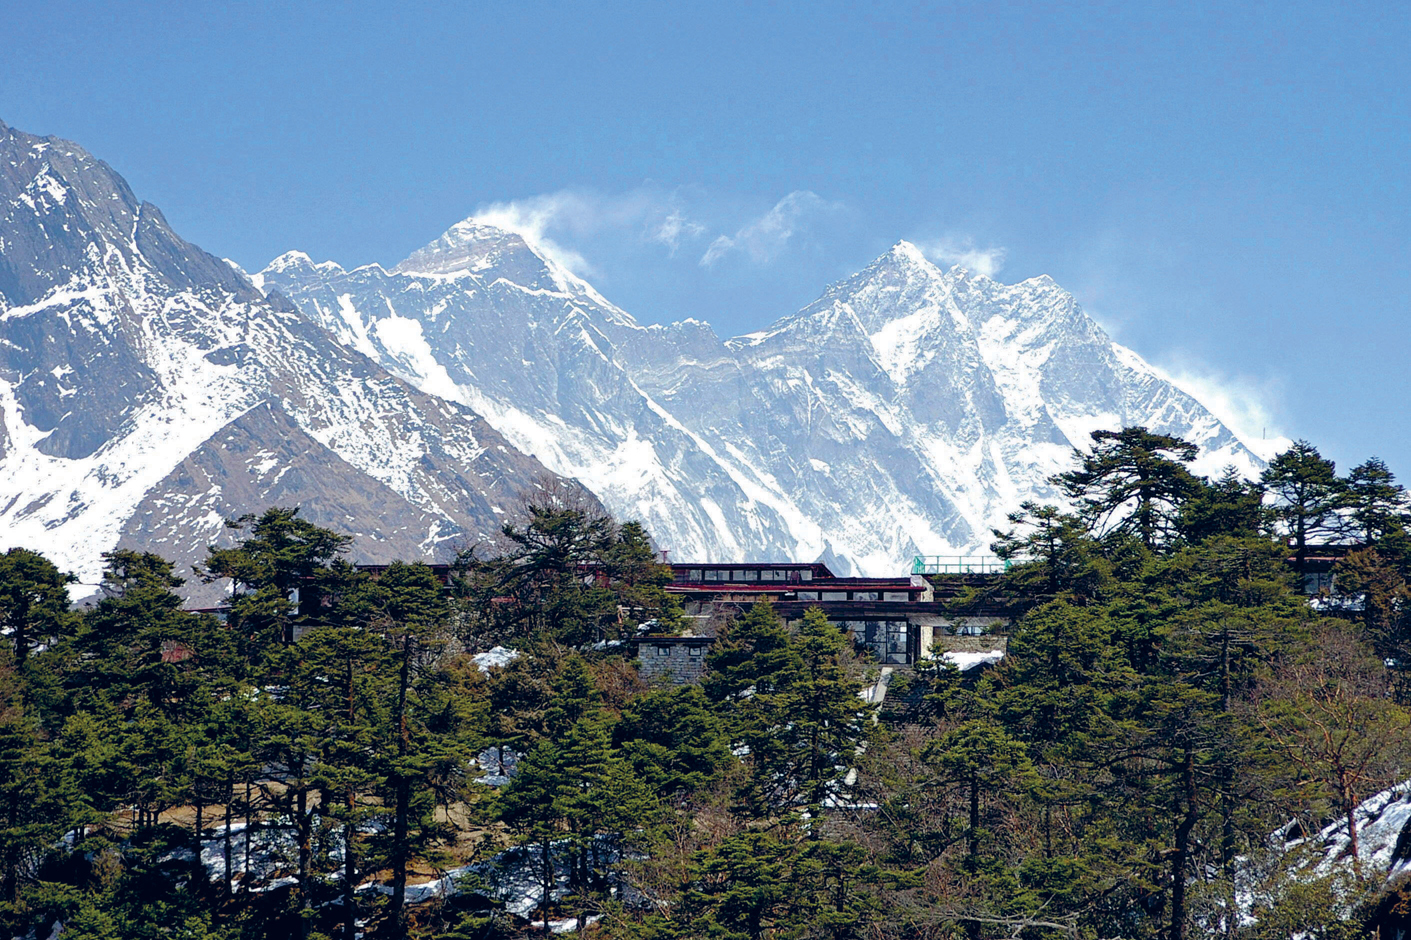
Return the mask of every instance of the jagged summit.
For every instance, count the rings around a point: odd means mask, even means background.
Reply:
[[[414,275],[451,277],[498,268],[518,275],[510,279],[525,286],[535,286],[539,289],[563,289],[555,281],[548,260],[535,252],[520,234],[480,222],[473,217],[456,224],[431,243],[413,252],[404,260],[392,268],[392,273]]]
[[[349,269],[290,251],[251,277],[178,238],[155,208],[138,201],[116,173],[75,145],[4,129],[0,143],[0,485],[16,497],[0,511],[0,530],[9,544],[30,543],[91,577],[99,551],[126,540],[178,555],[199,551],[234,504],[303,494],[338,519],[359,519],[365,545],[406,554],[432,552],[449,538],[495,528],[514,491],[546,468],[581,481],[619,517],[640,519],[678,559],[830,559],[864,573],[895,573],[914,554],[983,551],[991,528],[1024,499],[1052,497],[1047,481],[1092,430],[1139,423],[1195,441],[1211,466],[1258,467],[1258,459],[1209,411],[1103,332],[1069,293],[1042,276],[1010,285],[954,267],[943,271],[905,240],[763,331],[723,341],[703,322],[644,328],[554,258],[553,246],[474,218],[458,223],[390,271],[373,264]]]
[[[868,573],[893,573],[914,554],[983,551],[993,526],[1024,499],[1052,497],[1047,481],[1092,429],[1138,423],[1190,437],[1212,452],[1211,460],[1257,466],[1257,460],[1205,409],[1108,337],[1068,294],[1044,277],[1008,286],[958,267],[942,271],[910,242],[900,241],[856,274],[826,288],[817,300],[760,331],[721,341],[705,323],[642,327],[521,237],[470,218],[389,272],[367,270],[294,277],[267,269],[268,282],[341,338],[427,391],[472,405],[519,447],[587,485],[619,516],[641,519],[675,558],[828,558]]]
[[[907,263],[927,267],[934,267],[933,263],[927,258],[922,250],[912,243],[905,240],[900,240],[894,244],[885,256],[900,263]]]
[[[268,302],[251,277],[178,237],[155,207],[139,201],[119,174],[75,144],[5,128],[0,134],[0,486],[0,548],[22,545],[46,552],[89,585],[97,582],[103,552],[122,545],[160,552],[184,569],[225,533],[222,520],[278,502],[301,505],[309,518],[358,533],[357,552],[366,559],[434,557],[449,540],[495,531],[501,513],[546,470],[514,449],[469,409],[417,390],[334,338],[286,302]],[[292,253],[281,259],[283,272],[315,279],[343,274],[340,267]]]

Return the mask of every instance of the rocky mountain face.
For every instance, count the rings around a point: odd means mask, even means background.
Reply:
[[[101,574],[101,553],[118,546],[157,551],[187,570],[223,532],[224,519],[273,505],[298,505],[311,520],[357,535],[353,556],[370,561],[445,556],[453,543],[492,533],[523,493],[553,477],[542,464],[518,450],[470,408],[398,377],[278,298],[268,299],[242,272],[177,237],[155,207],[138,201],[114,170],[70,142],[28,135],[0,123],[0,548],[21,545],[42,551],[91,585]]]
[[[1070,295],[1045,276],[1008,286],[957,268],[943,272],[906,241],[767,330],[723,341],[703,322],[645,327],[519,236],[470,219],[388,271],[375,264],[350,270],[291,251],[252,279],[272,296],[286,297],[314,323],[424,391],[474,408],[512,443],[555,471],[581,480],[616,516],[641,520],[676,560],[823,558],[844,572],[896,573],[916,554],[983,553],[995,526],[1025,498],[1053,496],[1046,478],[1069,465],[1073,446],[1085,446],[1091,430],[1138,424],[1196,442],[1207,473],[1229,464],[1252,473],[1262,462],[1205,408],[1103,332]]]
[[[366,560],[444,555],[453,543],[491,533],[525,490],[555,474],[578,479],[618,517],[640,519],[675,559],[825,559],[842,571],[894,573],[915,555],[983,552],[994,526],[1024,498],[1053,496],[1046,482],[1093,429],[1139,423],[1199,443],[1206,468],[1257,469],[1259,460],[1203,407],[1101,331],[1068,293],[1044,276],[1010,286],[955,268],[943,272],[906,242],[764,331],[724,340],[699,321],[645,327],[516,234],[467,219],[389,271],[375,265],[348,270],[292,251],[253,277],[183,241],[112,169],[73,144],[0,126],[0,544],[38,547],[92,584],[103,552],[119,545],[155,550],[188,567],[222,534],[223,519],[272,504],[297,504],[314,521],[357,534],[355,555]]]

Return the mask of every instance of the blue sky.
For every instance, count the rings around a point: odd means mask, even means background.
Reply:
[[[810,301],[826,283],[853,272],[903,237],[940,259],[989,268],[1007,283],[1046,272],[1072,292],[1123,343],[1228,403],[1249,431],[1309,438],[1347,467],[1375,453],[1410,478],[1411,197],[1407,184],[1411,134],[1411,5],[1400,3],[779,4],[471,3],[328,4],[50,3],[0,6],[0,119],[27,131],[71,138],[109,162],[187,238],[252,270],[292,247],[348,265],[395,261],[477,211],[535,227],[606,294],[642,321],[705,318],[724,335],[756,329]]]

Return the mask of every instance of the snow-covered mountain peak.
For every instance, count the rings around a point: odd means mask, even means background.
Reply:
[[[338,341],[285,301],[260,293],[264,279],[310,283],[347,274],[335,263],[316,264],[303,252],[288,253],[255,278],[178,237],[155,206],[139,201],[113,169],[70,142],[28,135],[6,127],[0,131],[0,489],[12,497],[0,510],[0,549],[20,544],[43,551],[92,585],[102,568],[100,553],[120,545],[159,551],[185,567],[223,534],[223,519],[273,505],[300,505],[317,521],[351,527],[361,549],[390,557],[426,557],[450,539],[495,531],[503,506],[546,470],[515,450],[470,410],[417,391]]]
[[[494,272],[488,279],[502,278],[522,288],[572,294],[573,288],[569,273],[544,254],[536,250],[522,234],[485,223],[472,217],[455,224],[431,243],[413,252],[390,270],[394,274],[452,280]]]
[[[390,274],[453,282],[468,279],[488,284],[499,282],[516,289],[551,295],[557,294],[590,308],[616,325],[631,328],[639,326],[632,317],[611,303],[589,284],[553,257],[552,253],[522,233],[505,229],[472,216],[454,225],[434,241],[414,252],[390,270]]]
[[[826,288],[814,302],[758,331],[723,341],[697,320],[643,328],[553,259],[553,252],[527,238],[469,218],[389,273],[359,269],[324,279],[271,278],[302,311],[420,388],[467,403],[481,412],[517,446],[588,485],[619,517],[640,519],[679,559],[830,557],[841,566],[872,573],[895,573],[915,554],[983,551],[989,529],[1026,498],[1053,499],[1047,477],[1068,465],[1073,444],[1086,445],[1089,430],[1138,424],[1189,437],[1203,447],[1232,457],[1243,446],[1205,410],[1138,360],[1124,357],[1070,295],[1046,277],[1008,285],[957,267],[943,271],[910,242],[898,242],[856,274]]]
[[[302,251],[294,250],[285,253],[276,258],[267,265],[263,273],[283,273],[291,271],[302,271],[332,273],[343,271],[342,267],[334,261],[314,262],[310,255]]]
[[[912,243],[905,240],[900,240],[888,251],[887,256],[898,263],[915,265],[921,267],[934,267],[922,250]]]

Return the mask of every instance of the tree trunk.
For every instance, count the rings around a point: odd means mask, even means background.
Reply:
[[[1183,757],[1181,795],[1177,800],[1177,812],[1181,811],[1181,804],[1184,803],[1184,812],[1175,828],[1171,863],[1172,899],[1169,940],[1186,940],[1186,888],[1185,875],[1190,849],[1190,836],[1197,820],[1195,801],[1196,793],[1193,752],[1187,749]]]
[[[978,776],[972,774],[969,783],[969,829],[967,837],[967,870],[972,876],[979,871],[979,833],[980,813]],[[979,940],[982,928],[980,921],[971,919],[966,922],[966,933],[970,940]]]
[[[6,846],[4,861],[3,882],[3,897],[8,904],[16,904],[18,900],[19,870],[19,856],[18,847],[12,843]],[[8,829],[12,831],[18,828],[19,818],[19,795],[17,790],[12,790],[8,800],[6,820]]]
[[[1234,795],[1234,769],[1231,755],[1228,751],[1219,764],[1219,787],[1221,830],[1221,863],[1225,892],[1225,918],[1224,931],[1227,938],[1233,938],[1238,928],[1238,917],[1235,880],[1236,832],[1234,816],[1237,801]],[[1228,623],[1224,623],[1221,635],[1221,712],[1224,716],[1229,714],[1231,691],[1230,662],[1230,633]]]
[[[543,886],[542,916],[544,932],[546,936],[550,933],[549,920],[549,912],[552,889],[555,881],[551,850],[551,838],[546,834],[541,843],[542,854],[541,861],[541,868],[544,877]]]
[[[395,802],[393,856],[393,877],[391,903],[394,936],[400,938],[405,936],[406,926],[405,900],[408,864],[408,854],[410,783],[404,778],[400,778],[396,784]]]
[[[1340,775],[1340,793],[1348,825],[1349,847],[1352,857],[1355,878],[1360,882],[1363,876],[1360,854],[1359,836],[1356,818],[1357,799],[1351,784],[1344,775]]]
[[[356,910],[355,883],[357,872],[355,853],[356,830],[353,813],[355,802],[354,796],[350,793],[348,801],[349,816],[344,828],[345,852],[343,879],[344,928],[343,933],[344,940],[353,940],[356,936]]]
[[[969,825],[967,837],[967,853],[972,874],[978,865],[979,848],[979,824],[980,820],[978,779],[972,775],[969,784]]]
[[[308,884],[311,850],[311,839],[307,801],[308,793],[301,779],[296,799],[296,826],[298,861],[298,917],[297,936],[302,940],[307,935],[307,919],[306,915],[309,910]]]
[[[357,874],[356,855],[356,791],[350,785],[346,797],[347,820],[344,827],[345,849],[343,880],[343,936],[344,940],[356,940],[356,908],[355,883]],[[354,659],[350,656],[346,658],[345,683],[347,713],[346,718],[350,727],[354,724],[356,717],[354,671]]]
[[[228,898],[231,893],[232,865],[231,821],[232,815],[232,804],[234,800],[234,788],[233,779],[228,777],[225,790],[226,795],[224,818],[223,847],[224,894]]]
[[[251,861],[252,799],[252,786],[250,781],[247,777],[245,789],[244,816],[245,820],[244,839],[244,858],[242,868],[242,894],[249,890],[249,878]]]
[[[391,906],[393,936],[403,938],[406,932],[405,895],[409,850],[409,806],[411,795],[411,782],[405,775],[405,765],[399,768],[395,791],[394,830],[392,861],[393,875]],[[413,637],[409,634],[403,639],[403,656],[400,669],[398,695],[395,718],[399,732],[398,755],[405,758],[410,749],[410,735],[407,708],[414,643]]]
[[[193,864],[193,878],[196,886],[206,886],[205,873],[202,857],[203,845],[203,803],[198,800],[195,806],[195,848]]]

